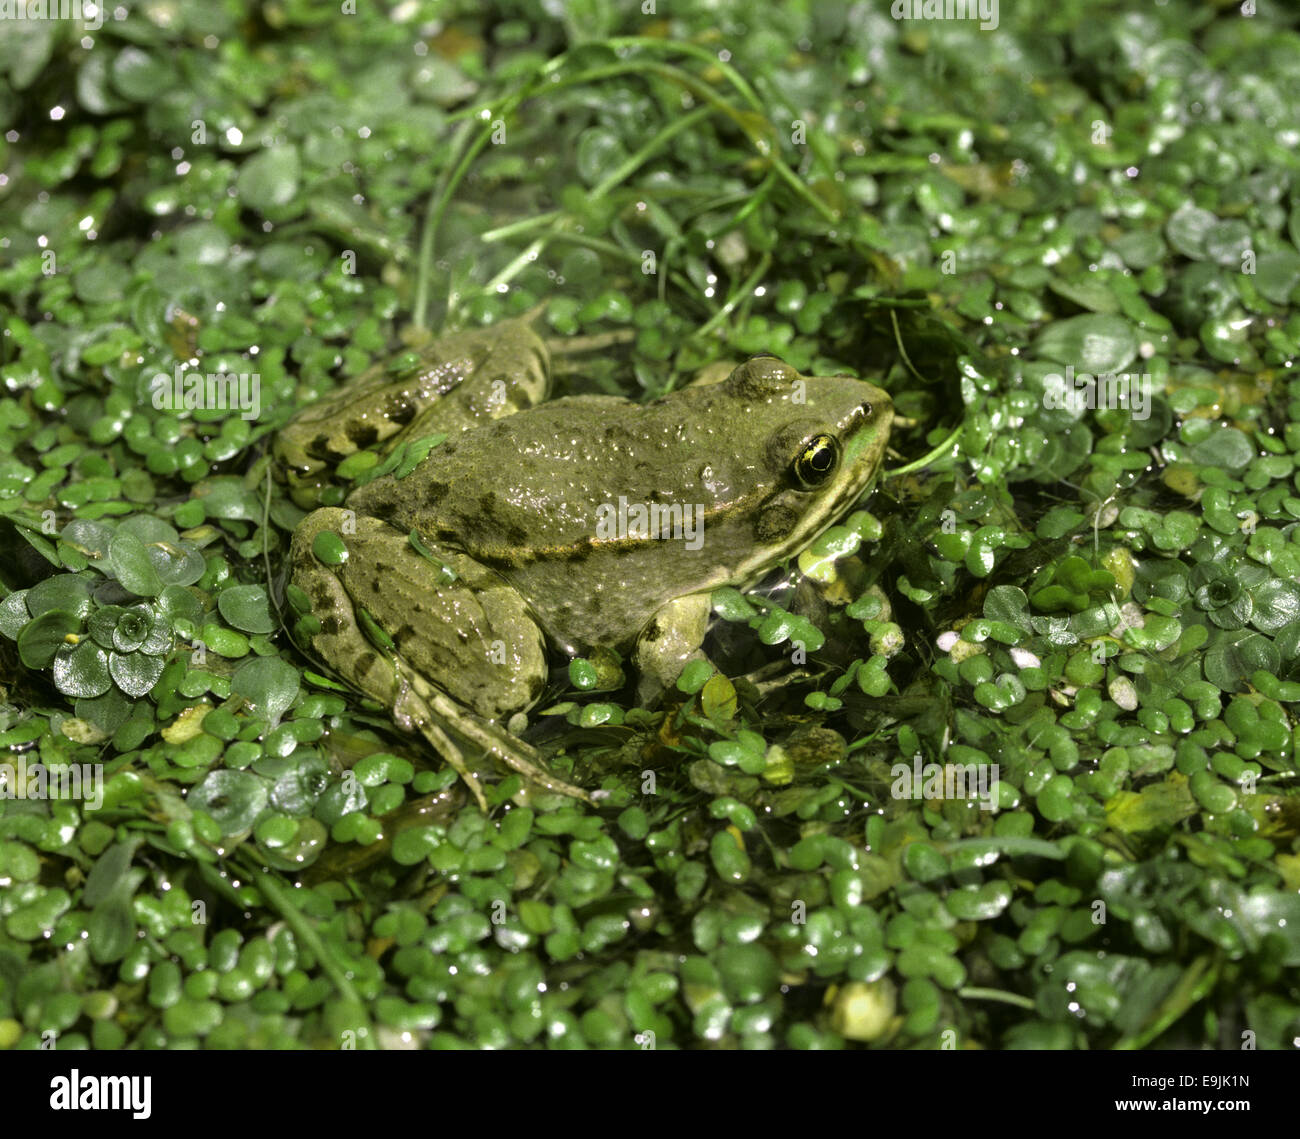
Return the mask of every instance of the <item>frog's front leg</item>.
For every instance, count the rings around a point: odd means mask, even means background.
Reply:
[[[702,648],[711,612],[710,593],[698,593],[671,600],[658,610],[640,633],[634,651],[634,660],[639,674],[638,699],[645,707],[653,706],[675,682],[686,665],[693,660],[704,659]]]
[[[548,675],[544,639],[521,596],[500,577],[461,552],[418,543],[382,521],[337,508],[323,508],[310,514],[295,532],[290,553],[290,581],[284,592],[293,610],[290,625],[296,639],[359,690],[386,706],[400,727],[424,735],[460,773],[485,811],[487,806],[480,787],[455,740],[467,741],[545,788],[590,801],[588,793],[550,774],[535,750],[500,727],[496,721],[537,701]]]
[[[452,434],[535,405],[546,398],[550,389],[550,357],[545,343],[533,330],[528,317],[504,321],[490,327],[440,337],[421,350],[377,364],[297,414],[277,435],[273,454],[295,501],[302,508],[317,506],[334,466],[359,450],[377,446],[387,452],[403,441],[441,432]]]

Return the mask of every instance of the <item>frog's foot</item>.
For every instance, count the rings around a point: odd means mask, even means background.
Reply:
[[[701,648],[707,630],[711,609],[710,594],[700,593],[674,599],[657,611],[641,632],[635,648],[634,659],[639,675],[637,696],[643,707],[653,707],[676,681],[684,667],[693,660],[707,659]]]
[[[290,555],[291,577],[285,595],[296,614],[290,626],[296,640],[362,692],[386,706],[400,727],[421,733],[460,774],[484,810],[487,801],[457,741],[466,742],[545,788],[591,802],[589,794],[549,773],[537,751],[511,735],[494,721],[535,702],[547,677],[544,641],[521,596],[501,578],[459,551],[417,542],[384,522],[343,509],[323,508],[306,517],[294,534]]]
[[[499,726],[463,708],[417,674],[410,674],[407,694],[394,709],[395,718],[410,718],[413,711],[419,717],[409,725],[424,734],[461,775],[485,812],[488,808],[479,783],[459,751],[439,725],[445,725],[458,735],[474,744],[493,759],[518,772],[531,782],[548,790],[594,804],[596,796],[557,777],[546,768],[540,753]]]
[[[406,730],[418,730],[450,764],[473,795],[483,813],[488,814],[490,809],[480,782],[457,745],[441,728],[428,711],[427,707],[403,698],[393,709],[395,720]]]

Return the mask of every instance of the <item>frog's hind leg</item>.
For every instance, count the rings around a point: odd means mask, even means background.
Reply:
[[[545,788],[591,802],[589,794],[553,775],[535,750],[493,722],[536,701],[547,676],[544,640],[520,595],[501,578],[459,551],[413,544],[411,538],[381,521],[338,508],[323,508],[310,514],[294,533],[286,598],[297,614],[290,619],[295,638],[354,687],[387,707],[399,727],[424,735],[460,774],[485,810],[487,802],[455,739],[464,740]]]
[[[489,807],[480,782],[470,767],[458,745],[430,718],[425,717],[418,720],[414,725],[457,772],[472,794],[484,814],[489,813]]]
[[[438,721],[446,723],[459,735],[480,747],[485,754],[516,771],[530,781],[549,790],[591,803],[609,794],[602,791],[590,793],[553,775],[545,766],[541,755],[532,747],[495,724],[467,712],[443,693],[416,674],[410,678],[413,691],[432,714],[436,736],[446,740],[446,734],[437,729]],[[486,813],[487,809],[476,779],[437,743],[437,738],[417,723],[417,728],[439,748],[466,781]]]
[[[386,453],[404,441],[438,433],[453,434],[541,403],[549,395],[551,384],[549,351],[526,317],[440,337],[418,351],[375,365],[298,413],[278,434],[274,447],[279,475],[287,482],[295,501],[305,509],[317,504],[335,466],[359,450],[376,447]]]

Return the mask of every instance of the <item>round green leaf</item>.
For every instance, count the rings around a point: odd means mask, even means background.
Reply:
[[[68,646],[67,636],[78,633],[81,625],[80,620],[72,614],[62,610],[51,610],[24,625],[18,633],[17,642],[20,656],[24,665],[32,669],[41,670],[49,667],[59,650]]]
[[[276,629],[277,623],[271,611],[267,594],[261,585],[241,585],[227,588],[217,595],[218,609],[224,619],[235,628],[252,634],[269,634]]]
[[[141,652],[135,652],[124,655],[114,652],[109,654],[109,671],[118,688],[128,696],[141,697],[149,692],[162,674],[165,663],[164,658],[157,656],[148,656]]]
[[[128,46],[118,53],[112,64],[111,72],[114,87],[123,95],[134,102],[149,103],[157,99],[160,93],[167,91],[175,84],[171,66],[166,59],[133,46]]]
[[[224,838],[247,831],[268,803],[269,793],[265,782],[251,772],[221,769],[212,772],[190,791],[187,801],[191,809],[204,811],[213,818],[221,829]]]
[[[1138,351],[1137,337],[1131,325],[1125,318],[1116,315],[1088,314],[1050,324],[1035,342],[1035,352],[1043,358],[1074,366],[1076,374],[1089,373],[1093,375],[1119,373],[1133,361]]]
[[[275,146],[267,149],[249,159],[241,168],[237,181],[239,195],[247,206],[262,213],[276,211],[292,202],[299,189],[300,162],[297,150],[294,146]]]
[[[297,695],[300,685],[298,671],[291,665],[277,658],[253,658],[242,664],[231,679],[231,693],[242,697],[257,714],[266,718],[271,724],[275,724]]]
[[[138,595],[150,597],[156,596],[162,591],[164,584],[150,558],[145,544],[131,532],[120,529],[114,534],[109,547],[109,568],[122,586],[129,591]]]
[[[84,619],[91,610],[92,584],[86,577],[72,574],[57,574],[38,583],[26,592],[26,605],[32,616],[39,616],[50,610],[59,609]]]
[[[53,672],[55,683],[59,690],[67,695],[82,698],[91,698],[103,695],[113,685],[108,663],[108,654],[92,640],[87,639],[68,651],[61,652],[55,657]]]

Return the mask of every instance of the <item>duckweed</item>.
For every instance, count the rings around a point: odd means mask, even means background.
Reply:
[[[1300,1031],[1300,839],[1295,738],[1300,696],[1299,219],[1293,157],[1272,125],[1297,119],[1296,34],[1277,11],[1196,13],[1187,6],[1005,5],[996,36],[947,20],[909,26],[871,5],[686,6],[649,28],[629,7],[593,0],[590,21],[451,0],[431,22],[360,6],[345,38],[311,36],[320,16],[293,2],[254,22],[240,3],[176,8],[165,27],[133,8],[95,33],[93,50],[63,26],[1,55],[5,257],[0,446],[0,644],[13,682],[0,709],[0,1048],[222,1048],[883,1048],[1180,1048],[1291,1047]],[[281,628],[320,633],[308,596],[275,581],[301,516],[268,467],[266,448],[291,413],[392,352],[389,375],[407,375],[431,326],[468,327],[527,311],[545,299],[544,330],[606,344],[556,368],[562,394],[664,395],[705,366],[772,351],[808,374],[857,374],[890,391],[899,417],[877,494],[754,590],[716,589],[707,660],[691,661],[661,705],[640,707],[618,656],[594,652],[556,673],[526,732],[559,773],[609,795],[594,807],[489,778],[490,819],[468,802],[454,772],[296,652]],[[180,367],[258,376],[258,408],[164,406]],[[442,435],[379,454],[365,449],[345,459],[325,504],[375,477],[406,478]],[[344,534],[318,533],[311,551],[328,566],[349,557]],[[1104,379],[1134,382],[1106,406]],[[554,91],[530,79],[546,60]]]

